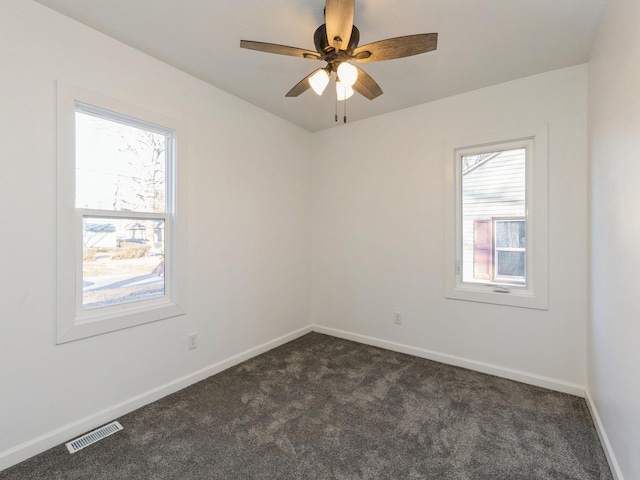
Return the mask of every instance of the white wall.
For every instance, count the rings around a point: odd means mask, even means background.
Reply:
[[[479,90],[314,134],[315,154],[312,175],[312,322],[361,341],[369,337],[412,347],[404,350],[508,376],[516,370],[520,373],[513,378],[577,392],[585,385],[587,257],[586,91],[587,65],[580,65]],[[544,311],[444,299],[444,145],[446,140],[544,123],[549,124],[549,188],[550,310]],[[402,311],[402,325],[395,325],[393,311]]]
[[[307,153],[310,134],[299,128],[33,2],[21,0],[2,0],[0,11],[0,202],[4,212],[0,229],[0,470],[56,440],[62,441],[114,415],[213,371],[207,367],[307,326],[310,291],[310,164]],[[187,122],[189,262],[187,315],[61,345],[55,345],[55,217],[55,83],[56,78],[126,102],[149,108]],[[187,350],[187,334],[198,332],[198,349]]]
[[[592,51],[589,67],[589,129],[591,214],[590,218],[591,258],[591,295],[588,358],[588,387],[613,453],[619,478],[640,479],[640,296],[638,292],[638,273],[640,269],[640,153],[640,60],[640,3],[636,0],[611,0]]]

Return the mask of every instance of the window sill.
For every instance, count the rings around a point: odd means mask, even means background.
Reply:
[[[450,299],[517,307],[544,310],[548,310],[548,300],[547,295],[517,286],[509,286],[507,291],[501,291],[501,285],[470,285],[464,284],[448,289],[445,293],[445,298]]]
[[[186,311],[175,302],[165,301],[154,305],[147,304],[141,307],[133,307],[129,305],[118,313],[110,312],[103,312],[77,317],[64,328],[59,328],[57,342],[59,344],[73,341],[134,326],[184,315]]]

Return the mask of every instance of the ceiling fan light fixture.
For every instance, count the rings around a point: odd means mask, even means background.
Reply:
[[[337,73],[341,83],[346,87],[352,87],[356,83],[358,76],[358,70],[355,66],[351,64],[346,62],[341,62],[337,69]]]
[[[354,94],[354,90],[351,86],[347,86],[343,84],[339,81],[336,82],[336,86],[337,100],[339,101],[343,101],[349,98]]]
[[[325,69],[320,69],[313,75],[309,79],[309,83],[310,85],[317,95],[322,95],[329,82],[329,75]]]

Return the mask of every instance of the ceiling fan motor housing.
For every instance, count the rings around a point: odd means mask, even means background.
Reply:
[[[316,50],[321,54],[325,54],[334,49],[330,44],[327,36],[326,23],[317,28],[314,34],[314,42]],[[354,24],[349,42],[349,43],[346,47],[341,49],[350,53],[357,47],[359,40],[359,31]]]

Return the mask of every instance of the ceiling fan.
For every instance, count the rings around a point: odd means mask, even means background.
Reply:
[[[355,0],[326,0],[325,13],[325,23],[316,29],[314,36],[315,51],[299,48],[255,41],[241,40],[239,47],[265,52],[327,62],[327,66],[316,69],[304,78],[287,93],[285,97],[297,97],[311,87],[319,96],[324,91],[333,72],[336,72],[337,100],[344,100],[352,95],[354,91],[371,100],[384,93],[374,79],[363,70],[348,62],[353,61],[360,63],[396,59],[432,51],[437,48],[438,33],[417,34],[381,40],[358,47],[360,35],[354,23]]]

